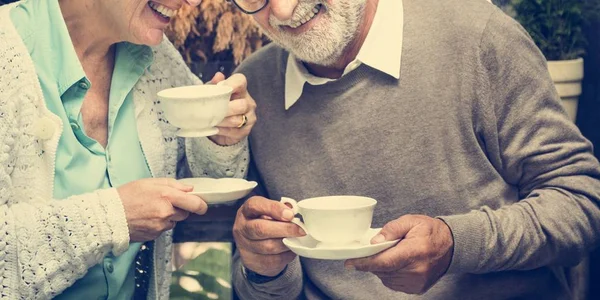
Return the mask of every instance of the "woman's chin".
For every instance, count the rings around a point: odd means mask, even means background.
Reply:
[[[154,46],[159,45],[162,41],[164,37],[164,31],[159,29],[150,29],[147,33],[145,38],[142,43],[149,46]]]

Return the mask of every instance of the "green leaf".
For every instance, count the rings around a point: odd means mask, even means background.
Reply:
[[[185,300],[188,299],[223,299],[228,300],[232,298],[231,281],[231,247],[224,249],[218,249],[212,248],[197,257],[189,262],[182,269],[173,272],[171,288],[171,299]],[[179,279],[185,277],[192,278],[198,282],[203,290],[196,292],[190,292],[182,288],[179,284]]]
[[[230,282],[231,272],[231,250],[213,249],[209,249],[195,259],[186,264],[182,269],[182,271],[195,271],[225,280]]]
[[[600,1],[594,0],[513,0],[513,8],[516,15],[515,18],[526,30],[548,60],[570,59],[580,57],[584,54],[587,43],[582,28],[592,20],[596,20],[600,18]]]

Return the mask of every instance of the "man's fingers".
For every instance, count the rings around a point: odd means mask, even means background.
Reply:
[[[188,194],[184,192],[175,190],[167,197],[173,206],[187,211],[193,213],[202,215],[202,214],[206,213],[208,207],[205,201],[199,197],[194,195]]]
[[[386,241],[390,241],[404,238],[407,233],[415,226],[415,222],[411,220],[414,220],[409,216],[405,216],[392,221],[385,224],[381,231],[375,236],[371,239],[371,244],[376,244],[381,243]]]
[[[265,220],[261,218],[248,220],[243,228],[243,235],[250,240],[260,240],[276,238],[297,237],[304,236],[305,234],[299,226],[290,222],[285,222],[270,220]]]
[[[289,251],[291,251],[283,244],[282,239],[265,239],[267,240],[253,241],[247,241],[243,247],[247,250],[257,254],[266,255],[273,255],[280,254]]]
[[[280,221],[288,221],[292,220],[294,216],[293,211],[283,204],[277,201],[267,199],[267,198],[256,196],[247,200],[244,204],[240,209],[242,214],[247,219],[255,219],[260,217],[264,215]]]
[[[412,264],[415,259],[411,253],[409,245],[404,241],[400,241],[399,244],[376,255],[364,258],[347,260],[345,263],[345,268],[353,268],[360,271],[369,272],[392,272],[403,268],[410,264]]]

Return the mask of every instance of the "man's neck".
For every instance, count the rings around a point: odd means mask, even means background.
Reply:
[[[374,19],[378,4],[378,0],[367,1],[364,11],[364,16],[358,31],[354,39],[346,48],[341,58],[333,65],[329,66],[325,66],[309,63],[304,63],[305,66],[311,74],[324,78],[338,79],[342,76],[346,67],[357,57],[368,34]]]

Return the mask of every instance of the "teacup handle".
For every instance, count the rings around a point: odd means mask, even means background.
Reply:
[[[299,210],[297,201],[293,199],[285,197],[282,197],[280,202],[284,204],[289,204],[291,207],[292,211],[295,215],[299,213]],[[290,221],[293,223],[297,225],[302,228],[304,232],[308,234],[308,231],[305,225],[299,218],[295,217]]]

